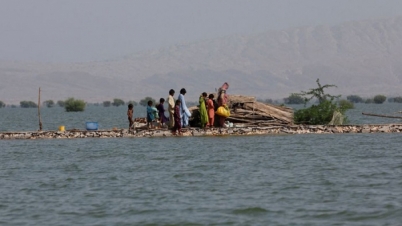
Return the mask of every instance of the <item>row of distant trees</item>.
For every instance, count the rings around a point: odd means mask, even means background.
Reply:
[[[372,104],[370,103],[380,104],[384,103],[387,99],[387,97],[383,95],[376,95],[372,98],[362,98],[361,96],[357,95],[350,95],[346,97],[346,100],[351,102],[352,103],[361,103]],[[297,94],[292,94],[288,96],[290,97],[284,98],[284,103],[287,104],[304,104],[307,100],[301,96]],[[388,102],[395,103],[402,103],[402,97],[390,97],[389,99],[388,97]]]
[[[84,101],[72,98],[68,98],[67,100],[60,100],[56,102],[52,100],[47,100],[41,103],[45,106],[49,108],[56,106],[62,107],[66,109],[66,111],[84,111],[86,105],[90,105]],[[141,99],[139,103],[135,101],[128,101],[126,102],[121,99],[117,98],[114,98],[113,101],[104,101],[101,103],[95,103],[91,105],[98,106],[105,106],[103,107],[117,106],[115,107],[131,104],[133,104],[133,106],[137,106],[139,104],[143,106],[147,106],[148,101],[150,100],[155,104],[156,104],[156,100],[151,97],[146,97],[142,99]],[[32,101],[27,101],[23,100],[25,101],[20,101],[20,107],[23,108],[36,108],[38,107],[37,103],[36,103]],[[5,107],[6,107],[6,104],[2,101],[0,101],[0,108]],[[11,107],[18,107],[15,105],[11,105]]]
[[[43,105],[50,108],[56,106],[64,107],[68,111],[75,111],[76,108],[79,111],[84,111],[85,106],[89,104],[82,100],[76,100],[72,98],[68,98],[67,100],[60,100],[56,102],[52,100],[47,100],[42,103]],[[372,104],[370,103],[383,104],[388,98],[388,102],[393,103],[402,103],[402,96],[396,97],[387,97],[383,95],[377,95],[372,98],[363,98],[358,95],[350,95],[345,98],[352,103],[361,103]],[[102,106],[106,107],[115,106],[117,107],[132,104],[135,106],[140,105],[147,106],[148,101],[152,101],[155,106],[156,102],[154,98],[147,96],[138,102],[130,100],[126,102],[118,98],[114,98],[113,101],[104,101],[101,103],[95,103],[91,105],[98,106]],[[288,97],[283,99],[283,103],[288,104],[304,104],[306,100],[302,96],[292,93]],[[30,101],[20,101],[20,108],[37,108],[38,106],[36,102]],[[278,100],[268,99],[258,99],[259,102],[274,104],[278,104],[282,103]],[[196,102],[190,102],[190,101],[186,104],[190,106],[199,104]],[[0,108],[6,107],[6,104],[2,101],[0,101]],[[17,107],[15,104],[10,107]],[[67,102],[67,108],[65,107]]]

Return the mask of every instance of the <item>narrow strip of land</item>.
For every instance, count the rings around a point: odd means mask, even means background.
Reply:
[[[277,134],[324,134],[347,133],[402,133],[402,124],[381,124],[379,125],[344,125],[340,126],[320,125],[298,125],[276,126],[252,127],[240,127],[203,129],[197,128],[184,128],[181,136],[227,136]],[[126,129],[113,129],[111,130],[105,130],[89,131],[85,130],[55,131],[36,131],[4,132],[0,132],[0,139],[61,139],[90,138],[119,138],[154,137],[171,137],[178,136],[172,134],[170,130],[164,129],[156,129],[152,130],[142,129],[138,129],[135,131],[129,131]]]

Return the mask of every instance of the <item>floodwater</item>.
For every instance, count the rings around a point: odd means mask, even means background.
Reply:
[[[0,225],[7,225],[402,225],[402,140],[399,134],[310,134],[306,135],[283,135],[220,137],[121,138],[101,139],[0,140]],[[61,108],[43,109],[42,117],[44,128],[56,130],[62,123],[67,128],[85,128],[85,121],[98,121],[101,128],[126,127],[125,108],[91,107],[80,113],[65,113]],[[10,109],[0,109],[0,121],[1,131],[29,130],[37,130],[37,112],[32,109]],[[382,114],[391,114],[399,111],[397,103],[380,105],[360,105],[348,113],[350,124],[381,123],[401,123],[396,119],[390,119],[362,116],[361,111]]]

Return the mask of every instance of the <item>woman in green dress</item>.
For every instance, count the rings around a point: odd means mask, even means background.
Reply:
[[[203,92],[199,99],[199,103],[200,105],[199,109],[201,122],[201,128],[205,128],[205,127],[208,123],[208,114],[206,108],[206,103],[205,99],[207,98],[207,93],[205,92]]]

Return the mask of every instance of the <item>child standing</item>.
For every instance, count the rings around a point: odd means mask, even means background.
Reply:
[[[181,118],[180,116],[181,102],[180,100],[176,100],[174,111],[174,121],[173,134],[176,135],[176,131],[178,131],[179,135],[181,135]]]
[[[214,95],[212,94],[210,94],[208,98],[209,98],[207,102],[208,114],[209,121],[208,124],[210,128],[212,128],[214,124],[215,110],[214,102],[213,98],[214,100]]]
[[[129,125],[129,130],[130,132],[133,128],[134,123],[133,118],[133,104],[130,103],[128,106],[127,117],[128,115]]]
[[[157,104],[158,113],[161,126],[163,126],[165,122],[169,121],[169,119],[165,116],[164,111],[165,113],[164,104],[165,100],[164,98],[160,98],[160,102],[158,106]]]
[[[154,111],[152,107],[153,102],[150,99],[147,104],[148,104],[147,109],[147,124],[148,128],[152,128],[152,123],[155,118],[154,115]]]

